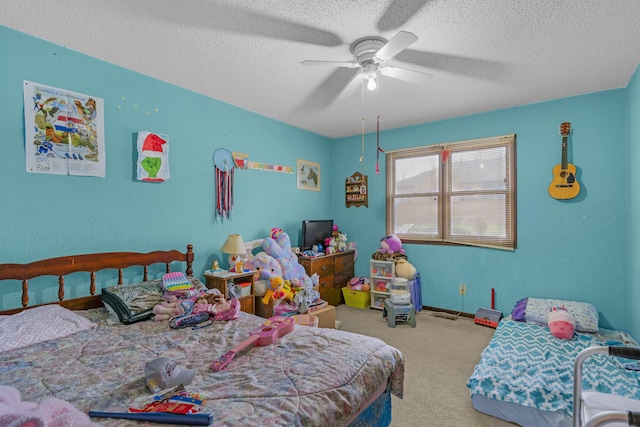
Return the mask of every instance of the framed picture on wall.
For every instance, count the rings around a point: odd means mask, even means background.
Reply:
[[[320,167],[319,163],[312,162],[300,159],[297,159],[297,187],[298,189],[314,191],[320,191]]]

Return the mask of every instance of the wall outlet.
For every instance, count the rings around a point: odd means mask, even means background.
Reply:
[[[465,295],[466,293],[466,285],[464,283],[460,283],[459,286],[459,294],[461,295]]]

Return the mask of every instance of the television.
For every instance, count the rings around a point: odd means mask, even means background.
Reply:
[[[324,249],[325,243],[325,239],[332,236],[333,230],[333,219],[329,220],[305,220],[302,222],[301,245],[301,250],[306,250],[311,249],[313,245],[322,244]]]

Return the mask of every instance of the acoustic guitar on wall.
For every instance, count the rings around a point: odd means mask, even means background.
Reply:
[[[571,132],[571,125],[568,121],[560,124],[560,133],[562,136],[562,154],[561,163],[554,166],[552,171],[553,179],[548,189],[550,196],[556,199],[561,200],[571,199],[577,196],[580,191],[580,186],[576,176],[576,166],[567,162],[567,152],[568,136]]]

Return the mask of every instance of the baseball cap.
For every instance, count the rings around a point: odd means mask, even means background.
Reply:
[[[198,371],[181,368],[173,359],[166,357],[160,357],[148,362],[145,366],[145,375],[147,385],[152,392],[156,393],[162,390],[175,387],[181,384],[186,385],[190,384]]]

